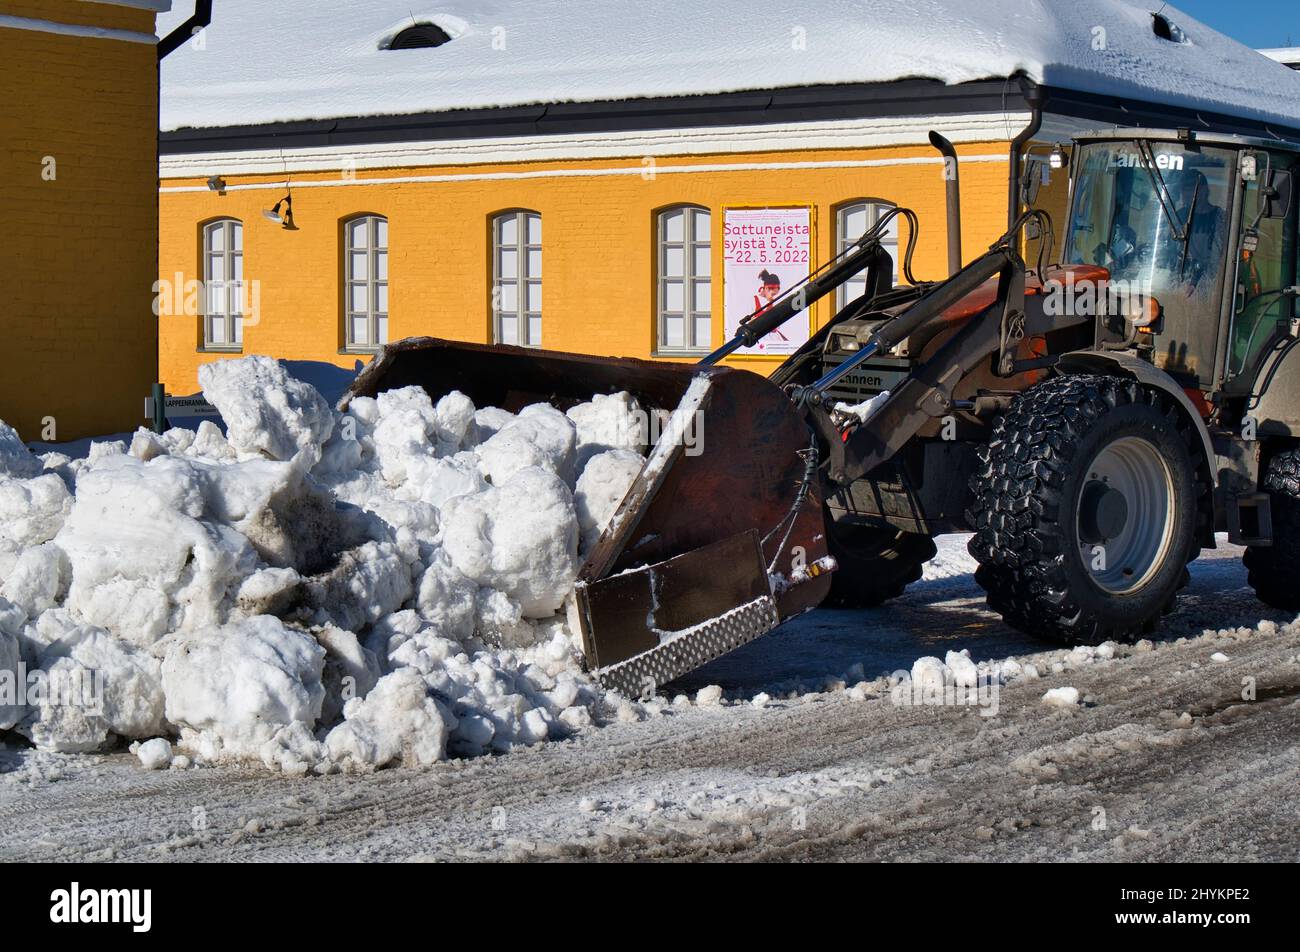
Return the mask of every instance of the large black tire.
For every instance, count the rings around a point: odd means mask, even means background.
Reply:
[[[1248,549],[1244,557],[1250,583],[1260,600],[1272,607],[1288,611],[1300,612],[1300,534],[1300,450],[1290,450],[1274,456],[1270,462],[1263,488],[1270,494],[1273,531],[1273,546]]]
[[[1129,380],[1102,376],[1074,376],[1054,378],[1025,391],[996,425],[990,442],[979,451],[979,462],[971,486],[975,500],[967,517],[976,533],[968,548],[980,565],[975,578],[987,592],[988,604],[1013,626],[1032,635],[1067,645],[1133,640],[1154,628],[1189,579],[1186,566],[1199,552],[1199,542],[1206,527],[1209,486],[1198,469],[1195,432],[1165,395]],[[1123,557],[1101,569],[1098,554],[1113,546]],[[1115,484],[1129,486],[1123,502],[1114,502]],[[1138,460],[1127,468],[1113,460]]]
[[[937,549],[931,537],[884,528],[875,528],[835,523],[827,512],[826,517],[828,550],[840,566],[832,576],[832,586],[823,606],[835,608],[871,608],[902,595],[907,585],[921,579],[924,564],[934,557]]]

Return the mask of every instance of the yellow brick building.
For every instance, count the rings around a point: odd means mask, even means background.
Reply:
[[[954,142],[959,156],[965,259],[974,258],[1007,228],[1012,142],[1023,135],[1036,175],[1053,146],[1079,129],[1114,125],[1200,125],[1215,114],[1157,101],[1121,74],[1081,77],[1080,89],[1060,89],[1022,71],[1014,37],[972,35],[958,24],[917,22],[915,9],[811,2],[788,28],[775,3],[725,0],[705,5],[666,3],[654,16],[676,12],[677,23],[646,24],[642,6],[593,0],[482,5],[457,1],[426,17],[403,0],[367,2],[223,0],[202,45],[178,51],[163,67],[159,273],[165,308],[160,324],[159,375],[174,395],[195,392],[199,365],[249,352],[352,368],[385,342],[420,335],[666,360],[693,360],[724,341],[728,311],[723,227],[728,208],[807,208],[812,268],[825,262],[891,204],[914,208],[922,226],[913,272],[922,281],[946,275],[945,164],[927,138],[933,128]],[[1111,29],[1107,43],[1135,62],[1164,40],[1124,4],[1097,0]],[[1063,223],[1066,177],[1058,173],[1037,198]],[[1078,26],[1064,9],[1042,14],[1042,43]],[[908,38],[927,44],[932,79],[916,78]],[[832,319],[837,303],[827,298],[810,310],[810,330]],[[781,358],[745,356],[730,361],[767,373]],[[1166,98],[1173,103],[1187,78],[1174,71]],[[1086,55],[1084,66],[1123,61]],[[786,287],[804,269],[784,266]]]
[[[5,366],[0,378],[0,417],[17,428],[23,439],[69,439],[132,428],[141,422],[143,402],[156,375],[156,322],[151,309],[156,275],[158,78],[155,15],[171,6],[169,0],[0,0],[0,272],[6,284],[0,330]]]
[[[348,223],[361,216],[380,216],[387,221],[388,340],[424,335],[485,342],[495,340],[493,222],[503,211],[526,210],[541,217],[542,346],[560,350],[681,360],[691,357],[662,346],[658,335],[657,224],[663,211],[683,206],[709,210],[708,275],[722,275],[723,209],[735,206],[810,206],[815,264],[835,254],[840,210],[864,202],[905,204],[916,209],[929,233],[916,254],[917,276],[938,278],[945,273],[943,165],[928,146],[899,145],[849,150],[810,150],[659,157],[649,173],[638,155],[594,161],[485,163],[426,169],[377,167],[342,179],[337,171],[304,172],[292,175],[293,230],[267,220],[262,213],[287,194],[283,175],[239,175],[230,159],[211,168],[227,182],[224,195],[209,190],[204,176],[163,179],[160,277],[177,288],[203,276],[205,226],[223,219],[241,223],[243,278],[256,289],[245,292],[241,348],[204,341],[204,320],[190,308],[163,318],[160,345],[162,379],[173,393],[193,392],[198,365],[226,353],[257,353],[350,366],[370,348],[349,345],[344,315],[349,312],[346,252]],[[972,249],[984,248],[1006,228],[1007,142],[963,143],[964,227]],[[708,348],[723,342],[723,283],[711,279],[707,312],[712,319]],[[833,303],[826,299],[812,310],[815,324],[830,318]],[[747,358],[754,369],[771,369],[773,357]]]

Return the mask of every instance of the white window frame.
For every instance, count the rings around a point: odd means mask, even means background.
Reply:
[[[390,302],[388,298],[388,218],[378,215],[361,215],[346,220],[343,225],[345,281],[344,286],[344,350],[351,352],[373,352],[388,343],[388,323]],[[357,225],[364,223],[365,245],[355,245],[353,236]],[[354,307],[354,291],[364,287],[365,308],[361,309]],[[355,259],[362,256],[366,259],[366,274],[358,278]],[[359,339],[354,333],[355,321],[363,320],[366,331],[364,339]],[[384,297],[384,307],[380,307],[381,289]],[[384,233],[381,240],[381,223]]]
[[[875,226],[882,215],[896,207],[893,203],[878,199],[859,199],[842,204],[836,208],[836,227],[837,241],[835,250],[837,255],[842,253],[862,236],[862,232]],[[889,224],[893,236],[886,235],[882,242],[886,250],[890,251],[894,261],[893,283],[898,284],[900,263],[898,259],[898,217]],[[859,281],[866,273],[860,272],[836,289],[836,307],[837,313],[858,296],[860,292],[851,296],[850,282]],[[847,221],[852,212],[865,208],[867,212],[867,221],[864,229],[853,234],[847,234]]]
[[[536,348],[542,347],[542,217],[540,213],[525,209],[517,209],[494,215],[491,222],[492,236],[492,330],[494,343]],[[506,276],[503,263],[507,255],[513,255],[515,262],[514,276]],[[515,241],[504,241],[504,229],[509,222],[515,225]],[[507,287],[514,290],[514,308],[504,307]],[[515,329],[514,339],[503,330],[512,321]],[[535,234],[530,226],[536,223]]]
[[[202,320],[204,350],[237,352],[243,350],[243,257],[243,223],[239,219],[223,218],[204,224],[202,233],[203,275]],[[213,265],[218,259],[221,263],[221,278],[215,280]],[[214,322],[220,321],[222,328],[221,340],[213,332]],[[213,312],[212,303],[219,299],[223,309],[219,312]]]
[[[712,210],[702,206],[683,204],[661,209],[656,216],[655,272],[656,276],[656,353],[674,355],[699,355],[709,353],[713,348],[712,291]],[[672,317],[683,320],[683,345],[668,344],[668,322]],[[682,241],[670,241],[667,232],[668,221],[675,214],[682,214]],[[668,306],[668,288],[674,284],[682,285],[682,309],[669,311]],[[668,274],[669,251],[682,251],[682,274]],[[697,309],[697,285],[708,285],[707,309]],[[709,271],[704,274],[697,273],[696,258],[699,251],[705,251]],[[709,221],[704,233],[707,237],[702,240],[697,237],[697,218],[703,216]],[[702,341],[697,325],[701,319],[707,322],[707,333]]]

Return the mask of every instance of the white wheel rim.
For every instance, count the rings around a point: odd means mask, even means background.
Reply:
[[[1112,594],[1131,594],[1147,586],[1165,563],[1173,542],[1175,497],[1174,481],[1169,466],[1153,443],[1138,437],[1124,437],[1105,446],[1091,462],[1076,505],[1076,532],[1083,561],[1093,580],[1102,590]],[[1089,504],[1090,499],[1118,492],[1122,502],[1109,495],[1106,510],[1113,516],[1098,530],[1098,507]],[[1118,509],[1127,509],[1119,529],[1120,519],[1112,514]]]

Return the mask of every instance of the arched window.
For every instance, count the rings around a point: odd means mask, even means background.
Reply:
[[[701,353],[710,350],[712,342],[711,283],[711,212],[707,209],[694,206],[677,206],[661,211],[657,217],[656,267],[657,283],[657,353]]]
[[[388,342],[388,220],[380,216],[364,216],[349,220],[344,225],[345,255],[345,349],[363,351],[374,350]]]
[[[494,336],[497,343],[534,347],[542,346],[542,221],[540,213],[523,210],[516,210],[495,215],[492,221],[493,247],[493,310]]]
[[[876,225],[882,215],[895,206],[891,203],[871,200],[863,200],[841,205],[837,211],[837,241],[836,252],[841,253],[856,241],[870,228]],[[837,311],[862,295],[866,289],[866,271],[857,274],[837,289],[836,307]],[[890,221],[882,243],[894,258],[894,269],[893,282],[897,283],[899,271],[898,252],[898,218]]]
[[[238,350],[242,348],[244,293],[242,222],[235,219],[222,219],[203,225],[203,306],[204,348],[215,350]]]

